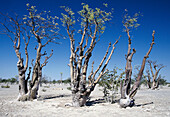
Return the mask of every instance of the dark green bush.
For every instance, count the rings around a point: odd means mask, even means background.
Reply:
[[[2,84],[1,88],[10,88],[10,86],[9,85],[3,86]]]

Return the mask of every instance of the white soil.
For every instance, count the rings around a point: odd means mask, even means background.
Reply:
[[[95,92],[94,90],[90,97],[91,105],[77,108],[73,107],[65,106],[66,103],[71,103],[71,92],[67,89],[68,85],[51,84],[50,88],[43,86],[49,86],[49,85],[44,85],[40,88],[39,93],[40,98],[38,100],[22,102],[16,101],[18,94],[18,86],[16,85],[10,85],[10,88],[2,88],[0,87],[0,117],[6,117],[4,116],[11,117],[81,117],[135,117],[170,117],[170,87],[162,87],[158,90],[149,90],[145,87],[141,88],[137,93],[135,97],[135,104],[137,105],[131,108],[129,107],[125,109],[124,108],[120,108],[118,104],[117,103],[113,104],[105,103],[102,101],[103,95],[101,91],[98,89],[101,87],[96,87]],[[47,91],[42,91],[43,89]],[[1,87],[2,84],[0,84]]]

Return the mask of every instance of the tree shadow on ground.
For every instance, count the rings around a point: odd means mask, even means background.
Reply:
[[[148,103],[142,104],[138,104],[136,106],[136,104],[133,106],[138,107],[149,105],[154,103],[152,102],[150,102]]]
[[[56,95],[50,95],[40,96],[37,100],[39,101],[51,99],[59,98],[70,97],[72,95],[66,95],[62,94],[64,95],[60,95],[54,96]]]
[[[86,102],[86,106],[92,106],[96,104],[105,103],[104,99],[95,99],[97,100],[88,101]]]

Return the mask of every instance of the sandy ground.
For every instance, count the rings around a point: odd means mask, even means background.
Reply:
[[[163,87],[158,90],[149,90],[145,88],[141,88],[138,92],[135,97],[135,100],[136,106],[129,108],[129,107],[125,109],[120,108],[118,104],[117,103],[113,104],[105,103],[102,100],[102,93],[99,89],[99,87],[96,87],[95,91],[92,93],[90,101],[91,101],[90,105],[78,108],[65,106],[66,103],[71,103],[71,92],[67,89],[68,85],[55,85],[51,84],[50,88],[46,87],[41,87],[39,92],[40,98],[37,100],[24,102],[20,102],[16,101],[16,100],[18,93],[18,86],[16,85],[10,85],[10,88],[0,88],[0,117],[6,117],[4,116],[11,117],[81,117],[135,117],[170,117],[170,87]],[[44,88],[45,92],[42,91]]]

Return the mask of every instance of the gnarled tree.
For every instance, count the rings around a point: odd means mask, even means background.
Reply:
[[[28,91],[27,85],[29,77],[30,77],[31,68],[29,68],[29,71],[28,76],[26,79],[26,74],[28,66],[29,57],[28,52],[28,45],[31,37],[29,31],[26,30],[25,26],[22,21],[22,18],[15,14],[15,17],[11,17],[11,16],[7,14],[2,14],[1,12],[1,16],[3,16],[4,20],[4,22],[1,22],[1,23],[4,28],[4,31],[3,29],[2,34],[4,34],[8,36],[13,43],[13,47],[15,51],[16,55],[18,59],[17,66],[18,70],[19,84],[19,96],[17,97],[21,97],[25,95]],[[21,40],[23,40],[24,41],[23,46],[25,46],[25,53],[21,53]],[[26,56],[23,58],[21,55],[25,55]],[[24,59],[25,58],[25,65],[24,63]]]
[[[128,51],[126,57],[126,62],[125,73],[126,75],[122,85],[121,92],[121,98],[119,103],[121,107],[133,106],[134,105],[134,101],[133,97],[134,97],[140,85],[140,83],[143,73],[145,67],[146,59],[148,58],[153,46],[154,42],[154,37],[155,31],[153,31],[152,35],[153,39],[152,37],[152,42],[148,51],[144,57],[137,77],[135,82],[131,90],[131,79],[132,71],[132,67],[131,62],[132,64],[132,58],[136,51],[137,50],[133,49],[131,51],[131,45],[132,41],[130,40],[132,40],[130,34],[130,29],[133,29],[131,28],[139,26],[139,24],[137,24],[138,14],[136,14],[132,17],[128,16],[128,14],[126,14],[123,21],[123,24],[125,28],[125,32],[127,33],[128,39]]]
[[[102,75],[105,74],[105,70],[107,65],[109,61],[110,60],[115,48],[115,46],[118,42],[118,39],[112,46],[112,48],[109,57],[107,58],[108,53],[111,46],[111,43],[110,43],[105,55],[104,56],[100,64],[95,72],[93,72],[93,67],[94,61],[92,64],[92,70],[89,76],[87,76],[88,64],[95,46],[99,40],[100,36],[104,31],[105,27],[105,22],[111,20],[111,12],[106,12],[98,8],[94,9],[90,8],[88,5],[83,3],[83,9],[77,13],[81,16],[81,30],[80,28],[79,32],[81,35],[81,39],[78,45],[76,47],[74,34],[75,32],[74,25],[76,22],[73,11],[69,8],[67,7],[63,7],[67,14],[62,14],[63,18],[61,18],[61,20],[66,28],[70,41],[70,53],[71,51],[70,60],[70,65],[69,63],[70,69],[71,80],[72,100],[72,106],[80,107],[81,106],[85,105],[87,100],[94,89],[96,85],[99,81]],[[95,79],[96,74],[99,72],[100,68],[102,68],[100,72],[98,77]],[[103,67],[102,66],[105,60],[107,60],[106,61]],[[88,84],[85,83],[88,78]]]
[[[51,50],[51,53],[48,57],[46,51],[42,52],[42,49],[46,47],[49,43],[53,43],[58,44],[55,39],[58,39],[58,23],[55,21],[59,18],[57,17],[52,17],[49,12],[45,11],[38,13],[34,6],[29,6],[31,5],[27,4],[27,9],[29,13],[29,15],[24,15],[24,17],[20,18],[20,20],[11,18],[7,14],[6,16],[10,21],[8,25],[8,26],[4,23],[0,23],[5,27],[6,31],[4,33],[11,39],[14,44],[14,49],[16,54],[18,58],[19,59],[17,64],[19,75],[19,93],[18,100],[21,101],[32,100],[37,98],[38,91],[39,85],[42,75],[42,68],[47,65],[49,59],[53,54],[53,50]],[[36,48],[35,46],[36,54],[36,55],[35,63],[33,58],[31,63],[33,68],[32,75],[32,79],[28,89],[27,85],[27,82],[30,77],[31,72],[31,68],[30,66],[28,76],[29,77],[25,78],[25,74],[28,67],[28,53],[27,49],[30,38],[36,42]],[[24,40],[25,46],[26,63],[24,68],[23,59],[20,52],[21,38]],[[44,55],[45,57],[44,61],[43,63],[41,59]]]
[[[161,69],[165,67],[163,64],[158,64],[156,63],[158,62],[149,60],[146,62],[148,62],[150,69],[150,71],[152,75],[152,86],[151,84],[151,80],[149,70],[147,71],[148,75],[148,80],[150,80],[150,85],[149,83],[150,86],[149,87],[153,89],[153,90],[159,87],[159,81],[160,77],[158,77],[158,75]],[[154,72],[155,69],[155,74]],[[154,67],[154,71],[153,69]]]
[[[47,64],[49,59],[53,54],[53,50],[51,50],[51,53],[48,57],[46,51],[42,52],[42,49],[46,47],[47,44],[52,43],[58,44],[55,39],[58,39],[58,34],[59,36],[58,29],[58,23],[56,23],[56,21],[58,18],[57,16],[53,17],[50,15],[50,11],[45,11],[38,13],[37,14],[37,10],[35,6],[30,6],[28,3],[27,5],[27,9],[29,13],[29,15],[24,15],[24,17],[23,19],[25,24],[29,29],[32,35],[32,37],[36,39],[36,42],[37,44],[35,48],[36,52],[36,58],[34,63],[34,59],[33,58],[31,63],[33,67],[32,75],[32,79],[30,84],[29,91],[26,97],[22,98],[22,97],[18,100],[30,100],[35,99],[37,98],[39,85],[42,77],[42,68]],[[41,59],[44,55],[45,57],[45,58],[44,62],[41,62]]]

